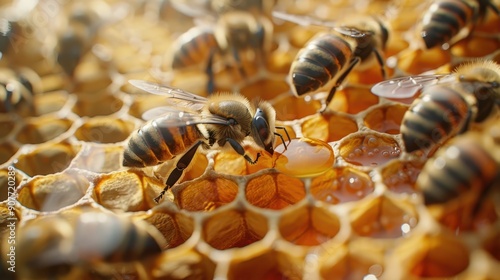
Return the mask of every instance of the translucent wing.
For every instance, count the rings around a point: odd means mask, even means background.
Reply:
[[[280,11],[274,11],[273,10],[272,15],[274,18],[290,22],[295,23],[302,26],[312,26],[310,25],[319,26],[334,28],[338,26],[334,23],[335,22],[323,20],[309,16],[295,15]]]
[[[372,93],[378,96],[387,98],[400,99],[411,98],[419,91],[424,87],[438,83],[450,82],[451,81],[456,81],[456,78],[454,74],[446,74],[442,75],[424,75],[410,76],[400,77],[383,81],[374,85],[371,89]]]
[[[334,27],[334,30],[346,36],[348,36],[354,38],[358,38],[363,37],[370,34],[370,32],[360,30],[353,27],[345,26],[340,26],[338,27]]]
[[[171,4],[173,8],[187,16],[195,18],[198,17],[206,16],[212,12],[210,9],[210,0],[170,0],[170,4]]]
[[[130,80],[129,83],[140,89],[152,94],[166,96],[167,100],[175,104],[182,102],[190,104],[204,104],[208,101],[206,98],[183,90],[171,87],[165,86],[155,83],[143,80]]]
[[[155,120],[156,124],[163,127],[184,126],[196,124],[214,124],[229,125],[229,121],[225,118],[220,116],[211,114],[209,115],[204,115],[198,112],[191,112],[185,111],[181,108],[171,107],[166,106],[164,107],[159,107],[151,109],[145,112],[142,117],[147,121],[151,120]]]

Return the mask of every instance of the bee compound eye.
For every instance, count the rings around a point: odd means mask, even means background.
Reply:
[[[269,130],[269,125],[265,118],[264,118],[261,116],[256,116],[253,121],[253,125],[256,130],[257,134],[262,142],[263,144],[265,140],[268,139],[270,131]]]

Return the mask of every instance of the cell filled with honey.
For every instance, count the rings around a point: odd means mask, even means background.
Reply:
[[[311,177],[322,173],[333,166],[335,159],[334,151],[329,144],[320,140],[309,138],[302,138],[298,139],[292,139],[290,142],[286,143],[286,150],[284,144],[276,147],[274,157],[275,158],[274,167],[282,173],[285,174],[296,177]]]
[[[311,183],[310,191],[313,197],[317,200],[323,201],[332,204],[336,204],[360,200],[374,191],[374,184],[368,174],[364,172],[356,170],[355,168],[343,167],[333,168],[321,175],[314,178]]]
[[[268,173],[251,178],[246,185],[245,192],[245,197],[247,202],[260,208],[273,209],[278,210],[297,203],[305,197],[304,183],[300,180],[294,177],[279,173]]]
[[[250,100],[257,98],[261,98],[266,100],[270,100],[288,91],[289,87],[285,81],[279,80],[266,79],[262,79],[247,85],[240,90],[240,93],[246,97]]]
[[[354,134],[347,137],[343,138],[339,146],[340,154],[345,161],[351,164],[359,166],[368,166],[373,167],[380,166],[393,159],[398,158],[401,153],[401,149],[396,140],[391,137],[386,136],[382,134],[362,133]]]
[[[397,193],[403,193],[412,194],[416,192],[415,187],[415,183],[421,170],[423,166],[423,162],[413,161],[403,161],[398,159],[385,166],[382,170],[382,175],[383,181],[390,191]]]
[[[405,113],[408,107],[407,106],[396,104],[398,105],[388,105],[381,107],[376,107],[372,109],[365,115],[364,120],[364,124],[369,128],[379,132],[393,134],[399,134],[400,128],[404,113]]]
[[[322,115],[318,114],[304,120],[301,125],[301,129],[304,136],[309,138],[321,140],[327,142],[337,141],[341,139],[350,134],[358,131],[358,126],[356,120],[349,116],[341,114],[326,114]]]

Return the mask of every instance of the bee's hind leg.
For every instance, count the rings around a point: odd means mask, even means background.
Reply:
[[[209,145],[202,141],[201,140],[196,143],[183,154],[181,158],[177,161],[175,169],[173,169],[166,181],[166,186],[161,192],[154,200],[157,204],[161,200],[164,195],[180,178],[184,171],[190,164],[197,150],[200,145]]]

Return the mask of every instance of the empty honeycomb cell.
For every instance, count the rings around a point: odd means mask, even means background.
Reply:
[[[217,172],[222,174],[241,175],[246,175],[251,174],[266,168],[271,168],[273,165],[273,160],[271,156],[266,152],[261,151],[256,149],[251,146],[244,146],[246,153],[250,158],[254,159],[257,157],[257,153],[261,154],[257,162],[254,164],[249,163],[245,158],[231,149],[223,150],[217,154],[215,158],[214,169]]]
[[[219,212],[211,216],[204,221],[202,230],[202,234],[204,241],[214,248],[220,250],[244,247],[260,240],[268,233],[268,223],[267,218],[263,215],[246,209],[241,211],[235,210],[227,210]]]
[[[276,118],[283,121],[299,119],[307,116],[315,114],[321,107],[320,101],[314,100],[309,100],[306,98],[296,97],[291,94],[283,94],[272,100],[272,104],[276,112]]]
[[[23,177],[20,172],[18,172],[15,168],[11,167],[11,168],[7,167],[7,168],[0,169],[0,201],[5,201],[10,197],[12,197],[15,193],[15,191],[20,184],[23,179]]]
[[[274,154],[275,162],[275,168],[282,173],[288,175],[296,177],[311,177],[322,173],[333,166],[335,159],[334,151],[328,143],[310,138],[302,138],[298,139],[292,139],[291,142],[287,143],[286,150],[284,145],[277,146]]]
[[[339,140],[350,134],[358,131],[358,127],[356,121],[352,117],[341,114],[332,113],[323,115],[319,114],[315,115],[303,121],[301,127],[302,132],[305,137],[322,140],[326,142],[338,141]]]
[[[342,139],[339,149],[340,151],[340,155],[349,163],[360,166],[369,166],[373,167],[380,166],[393,159],[398,158],[401,153],[401,149],[394,138],[380,134],[362,134],[360,133],[351,135]]]
[[[196,179],[202,176],[205,172],[207,168],[208,164],[208,160],[205,154],[198,152],[200,153],[196,153],[190,165],[185,169],[183,177],[180,179],[179,183]]]
[[[334,168],[321,175],[314,178],[311,183],[310,193],[313,197],[318,200],[333,204],[355,201],[362,199],[374,191],[374,184],[368,174],[349,167],[341,168]]]
[[[336,236],[340,229],[340,222],[337,216],[329,211],[325,208],[321,207],[307,206],[303,206],[288,212],[286,214],[282,215],[279,224],[279,230],[284,239],[297,245],[310,246],[315,246],[323,243],[331,239]]]
[[[476,36],[473,36],[459,42],[451,48],[451,52],[454,56],[459,57],[465,57],[470,58],[475,57],[480,58],[478,57],[483,57],[491,53],[492,53],[500,48],[500,44],[498,38],[488,38]]]
[[[15,155],[19,148],[18,146],[8,142],[5,142],[0,145],[0,164],[3,163],[7,162],[11,157]]]
[[[89,119],[81,126],[75,131],[75,137],[79,140],[87,142],[102,143],[114,143],[123,141],[130,135],[134,128],[134,123],[130,121],[126,121],[121,119],[106,117],[95,117],[90,119]]]
[[[75,86],[74,90],[77,92],[97,92],[101,91],[109,86],[113,82],[106,69],[102,69],[98,62],[95,60],[92,61],[88,60],[87,61],[82,61],[76,68],[74,74],[74,80]],[[89,56],[85,56],[84,60]]]
[[[238,186],[235,181],[223,178],[206,178],[204,179],[196,180],[181,187],[174,187],[172,190],[174,194],[175,200],[179,208],[191,211],[211,211],[219,207],[229,203],[235,199],[238,192]]]
[[[37,115],[42,115],[56,112],[62,109],[68,102],[70,98],[66,91],[58,90],[59,91],[47,92],[41,95],[37,95],[34,100],[35,108]]]
[[[364,118],[364,124],[368,127],[376,131],[385,133],[394,134],[399,134],[400,128],[404,113],[407,111],[408,107],[403,105],[397,104],[393,104],[375,108],[369,111]]]
[[[166,207],[164,203],[152,209],[151,213],[146,216],[143,220],[156,227],[163,235],[167,242],[167,247],[162,249],[168,249],[176,247],[185,242],[192,234],[194,230],[194,221],[191,217],[172,209],[174,207]]]
[[[36,118],[30,119],[21,129],[16,136],[16,140],[24,144],[38,144],[46,142],[55,138],[59,136],[69,130],[73,123],[73,121],[69,119],[64,118],[60,118],[53,116],[43,116]]]
[[[417,215],[415,210],[412,205],[406,202],[386,197],[385,195],[379,197],[365,200],[358,203],[351,211],[349,215],[353,231],[360,236],[379,238],[396,238],[404,236],[410,232],[417,224]]]
[[[355,114],[367,109],[372,106],[378,104],[379,101],[377,96],[371,93],[370,88],[347,87],[338,92],[342,92],[346,96],[347,102],[347,109],[345,112],[352,114]]]
[[[437,235],[419,234],[409,238],[394,250],[393,254],[393,258],[388,261],[394,261],[394,265],[400,268],[402,272],[397,279],[410,279],[411,277],[430,278],[434,279],[441,278],[449,278],[457,276],[467,268],[469,264],[469,251],[463,242],[452,235],[445,234]]]
[[[80,149],[80,146],[71,144],[64,142],[49,144],[43,144],[28,152],[20,155],[15,163],[16,168],[21,170],[31,177],[38,175],[46,175],[56,173],[62,171],[68,167]]]
[[[72,109],[74,113],[80,116],[86,116],[90,117],[110,115],[117,112],[121,109],[123,105],[123,101],[115,96],[106,93],[106,91],[98,91],[100,92],[84,93],[78,95],[78,100],[75,105]]]
[[[408,49],[400,53],[398,61],[398,68],[409,74],[418,74],[435,69],[451,61],[451,56],[449,52],[437,47],[429,50],[423,50],[419,49],[415,50]]]
[[[1,247],[4,245],[3,242],[4,236],[1,235],[5,233],[11,229],[7,226],[13,221],[17,221],[15,222],[17,223],[23,219],[22,215],[20,210],[18,206],[14,205],[15,204],[15,200],[14,199],[11,201],[5,201],[0,203],[0,227],[1,225],[0,232],[0,249],[3,253],[4,252]],[[14,238],[16,237],[11,237]],[[11,243],[13,242],[12,240]]]
[[[269,100],[274,98],[286,92],[288,92],[289,88],[288,84],[282,80],[261,79],[240,89],[240,93],[246,97],[251,100],[258,98],[263,98],[261,99]]]
[[[208,257],[194,250],[177,250],[175,249],[166,251],[156,258],[143,261],[145,272],[150,274],[152,279],[215,279],[214,275],[216,268],[216,264]]]
[[[421,170],[423,166],[423,162],[413,161],[404,161],[397,159],[386,166],[382,169],[381,173],[384,183],[390,191],[397,193],[404,193],[411,194],[415,193],[415,183]]]
[[[247,201],[251,204],[261,208],[272,209],[278,210],[297,203],[305,197],[304,183],[299,179],[279,173],[268,173],[270,174],[265,174],[252,178],[247,184],[245,190],[245,194]]]
[[[251,280],[266,279],[288,279],[280,270],[279,264],[277,262],[277,258],[274,252],[268,248],[260,247],[256,249],[253,249],[249,258],[248,253],[240,257],[233,257],[231,261],[228,273],[228,279],[247,279]],[[255,269],[257,266],[259,269]]]
[[[20,204],[28,208],[43,212],[56,211],[60,209],[74,204],[84,196],[90,185],[89,181],[86,178],[74,171],[70,171],[63,173],[46,175],[34,178],[19,188],[18,200]]]
[[[120,169],[122,167],[121,163],[123,152],[123,147],[120,145],[105,145],[87,144],[89,145],[84,145],[84,147],[79,155],[73,163],[75,167],[81,169],[86,170],[97,173],[109,173],[116,170]]]
[[[153,200],[160,192],[163,188],[163,184],[158,180],[147,176],[140,171],[132,170],[128,170],[102,175],[94,182],[95,186],[93,190],[92,198],[98,203],[108,209],[125,211],[129,212],[138,211],[144,211],[152,208],[155,204]]]

